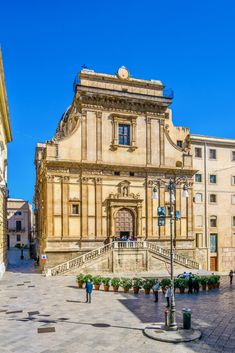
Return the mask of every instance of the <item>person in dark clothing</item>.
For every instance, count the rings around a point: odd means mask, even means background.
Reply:
[[[192,283],[193,287],[194,293],[199,293],[199,282],[197,277],[196,276],[193,280],[193,285]]]
[[[191,276],[190,275],[188,282],[188,294],[192,294],[193,285],[193,281]]]
[[[86,291],[86,303],[91,303],[91,296],[93,288],[93,282],[89,279],[86,283],[85,287]]]
[[[229,274],[230,280],[230,285],[232,285],[233,277],[233,270],[230,270]]]

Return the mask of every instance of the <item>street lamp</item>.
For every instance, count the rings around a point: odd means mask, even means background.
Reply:
[[[154,181],[154,184],[152,196],[153,200],[158,198],[158,188],[161,184],[165,185],[169,193],[170,199],[170,212],[169,216],[170,222],[170,248],[171,278],[171,288],[170,305],[169,328],[171,330],[176,330],[178,329],[176,321],[175,297],[174,292],[174,257],[173,234],[173,220],[176,219],[176,215],[174,215],[173,204],[175,201],[175,192],[177,185],[184,183],[183,184],[183,188],[182,197],[189,197],[188,191],[188,187],[187,178],[183,177],[173,179],[171,178],[167,181],[161,179]]]

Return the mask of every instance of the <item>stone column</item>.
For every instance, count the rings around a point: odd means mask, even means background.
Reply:
[[[63,177],[61,181],[62,181],[61,190],[62,195],[61,200],[61,204],[62,216],[61,214],[62,222],[62,237],[64,238],[68,237],[69,233],[69,222],[68,218],[69,206],[69,178],[70,177],[67,176]]]
[[[87,159],[87,112],[85,111],[82,112],[81,121],[81,154],[82,160],[86,161]]]
[[[151,164],[151,118],[146,117],[146,165]]]
[[[153,188],[152,180],[148,180],[147,178],[146,183],[147,183],[146,192],[146,225],[147,229],[146,236],[147,239],[151,238],[153,234],[152,227],[153,218],[152,203],[152,186]]]
[[[47,175],[47,199],[46,203],[47,211],[47,235],[48,237],[52,237],[54,234],[54,186],[53,182],[55,177]]]
[[[159,161],[160,159],[160,165],[165,165],[165,141],[164,124],[164,120],[160,120],[159,123],[159,130],[160,144],[159,149],[160,157]]]
[[[95,223],[96,229],[96,235],[95,233],[96,238],[102,237],[103,233],[102,235],[102,178],[96,178],[95,181],[95,219],[96,225]]]
[[[186,202],[188,202],[187,212],[188,210],[187,219],[187,227],[188,231],[186,236],[188,237],[192,236],[193,226],[193,197],[192,186],[190,185],[188,189],[189,196],[186,201]]]
[[[96,148],[96,156],[97,162],[102,161],[102,113],[103,112],[100,111],[96,112],[96,139],[97,143]]]
[[[81,182],[81,238],[87,238],[88,234],[88,183],[89,179],[85,177],[82,177]]]
[[[132,130],[132,134],[131,138],[132,138],[131,142],[131,146],[134,147],[136,146],[136,128],[137,124],[136,123],[136,119],[134,118],[133,117],[131,126]]]
[[[138,204],[137,207],[137,232],[136,236],[141,238],[142,236],[142,208],[141,204]]]

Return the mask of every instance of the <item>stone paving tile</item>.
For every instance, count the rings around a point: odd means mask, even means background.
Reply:
[[[23,313],[11,314],[0,313],[0,353],[75,353],[79,352],[88,353],[104,352],[127,353],[210,353],[215,352],[230,353],[235,351],[235,343],[234,339],[235,325],[234,319],[235,309],[234,291],[235,285],[231,288],[228,284],[228,278],[224,278],[221,289],[195,295],[176,295],[177,317],[178,324],[182,324],[182,316],[181,311],[184,306],[192,309],[193,326],[200,328],[203,332],[202,338],[199,342],[175,345],[154,341],[144,336],[142,330],[148,323],[164,321],[165,301],[164,296],[160,295],[159,302],[155,305],[153,295],[145,296],[142,292],[138,297],[132,294],[116,293],[108,293],[94,291],[91,305],[84,303],[85,297],[84,290],[78,289],[75,284],[75,276],[46,278],[34,273],[27,263],[26,270],[22,267],[19,274],[16,267],[6,273],[0,284],[1,311],[5,308],[9,311],[23,310]],[[56,327],[56,332],[50,333],[38,334],[36,329],[50,325]],[[33,315],[29,321],[28,312],[39,311],[40,315]],[[19,283],[29,282],[33,287],[15,285]],[[9,301],[9,297],[17,296],[17,299]],[[69,320],[60,320],[65,317]]]

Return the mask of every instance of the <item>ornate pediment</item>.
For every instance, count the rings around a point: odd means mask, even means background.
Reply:
[[[111,193],[109,196],[110,199],[124,199],[135,200],[140,199],[140,194],[138,193],[139,194],[130,193],[130,182],[127,180],[123,180],[125,181],[120,182],[117,187],[118,191],[117,193]]]

